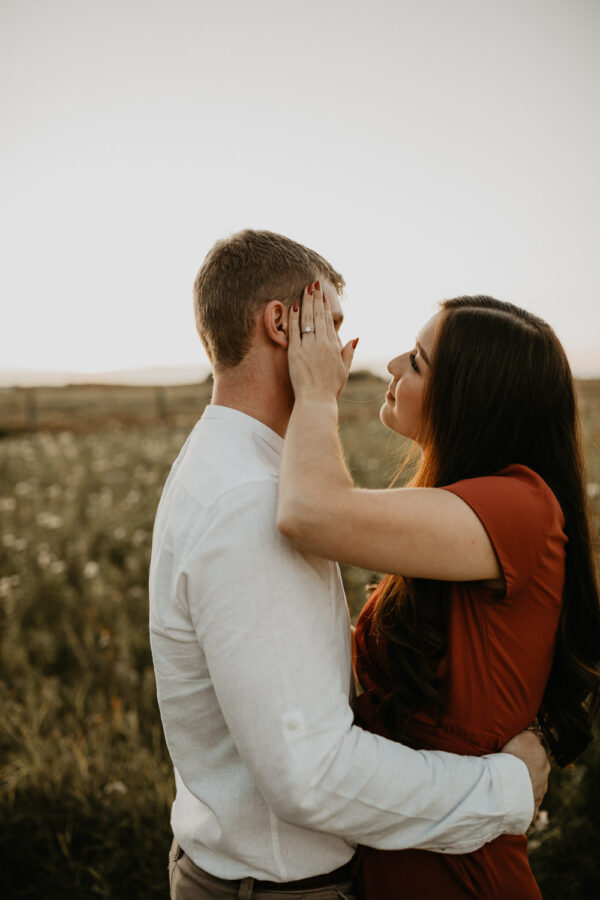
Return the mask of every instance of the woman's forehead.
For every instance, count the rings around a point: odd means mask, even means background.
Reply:
[[[439,319],[440,313],[438,312],[425,323],[417,335],[417,342],[424,348],[426,352],[430,352],[433,345],[436,327]]]

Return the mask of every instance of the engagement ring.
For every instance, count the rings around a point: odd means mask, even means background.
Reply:
[[[314,331],[313,329],[309,327],[306,327],[303,329],[303,333],[314,333]]]

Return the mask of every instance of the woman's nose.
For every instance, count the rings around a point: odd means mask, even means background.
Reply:
[[[401,357],[399,356],[392,359],[387,365],[387,369],[390,374],[395,377],[400,373],[400,367]]]

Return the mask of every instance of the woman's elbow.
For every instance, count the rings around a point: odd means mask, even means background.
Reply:
[[[277,514],[277,527],[280,533],[295,545],[300,551],[317,553],[321,555],[327,555],[326,550],[338,528],[337,517],[332,506],[322,499],[307,493],[303,498],[296,497],[292,503],[280,498]]]
[[[280,504],[278,508],[277,517],[277,528],[282,535],[292,542],[296,542],[301,540],[306,528],[306,524],[299,509],[286,504]]]

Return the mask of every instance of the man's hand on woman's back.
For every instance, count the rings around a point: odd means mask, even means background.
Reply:
[[[537,733],[532,730],[526,730],[516,735],[502,748],[501,752],[513,754],[527,765],[532,784],[535,806],[533,820],[535,819],[548,787],[548,778],[550,770],[550,765],[546,751]]]

